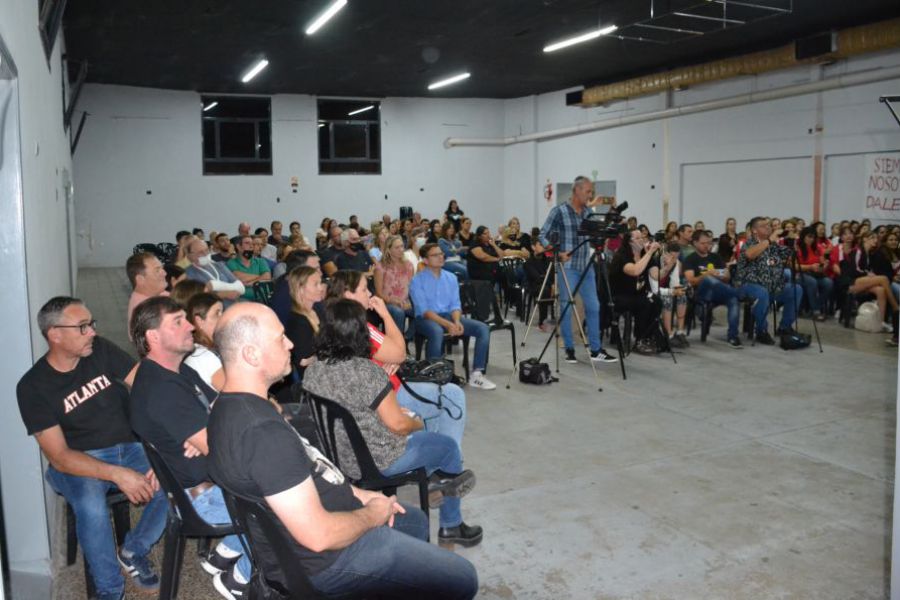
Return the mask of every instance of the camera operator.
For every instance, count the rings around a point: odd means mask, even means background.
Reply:
[[[664,252],[656,258],[652,259],[648,272],[651,291],[659,296],[662,306],[662,318],[663,328],[668,338],[670,347],[677,348],[686,348],[690,345],[686,337],[685,321],[686,317],[687,301],[686,291],[681,281],[681,275],[683,268],[679,258],[681,247],[677,242],[671,241],[665,244]],[[665,241],[665,233],[661,231],[656,234],[654,239],[661,244]],[[673,330],[672,318],[673,308],[677,319],[676,325]]]
[[[742,247],[738,259],[736,279],[739,283],[739,292],[742,296],[754,299],[753,314],[755,322],[756,342],[768,345],[774,345],[775,341],[768,333],[766,320],[770,299],[783,304],[782,316],[778,334],[791,333],[796,311],[802,298],[802,290],[800,286],[785,282],[785,260],[793,254],[793,248],[776,243],[783,232],[779,229],[773,232],[768,219],[764,217],[754,217],[750,222],[750,236]]]
[[[576,246],[587,240],[587,236],[580,236],[578,232],[581,222],[591,214],[588,203],[594,201],[594,189],[592,181],[584,176],[578,176],[574,182],[570,201],[552,208],[540,232],[540,241],[545,247],[550,246],[551,233],[556,232],[561,266],[557,279],[560,301],[564,307],[570,300],[569,293],[563,279],[564,272],[573,290],[579,283],[579,278],[591,259],[591,249],[587,243],[575,250]],[[596,274],[594,268],[587,268],[578,291],[584,304],[586,327],[591,350],[591,360],[599,362],[616,362],[616,358],[607,353],[601,346],[600,329],[600,305],[597,294]],[[567,312],[560,325],[565,347],[566,361],[572,363],[576,362],[571,325],[571,313]]]
[[[707,231],[695,230],[692,240],[695,251],[684,261],[684,270],[687,281],[695,290],[697,301],[707,304],[717,305],[726,304],[728,317],[728,329],[727,340],[730,348],[739,349],[743,347],[739,336],[738,329],[740,315],[739,294],[737,290],[729,285],[730,273],[723,259],[717,254],[711,252],[712,239]]]
[[[617,311],[630,311],[634,318],[634,329],[637,340],[635,352],[645,355],[655,355],[658,347],[653,338],[653,327],[660,313],[661,303],[650,291],[646,271],[656,251],[660,249],[660,244],[654,240],[645,246],[640,231],[635,230],[623,234],[623,241],[613,258],[609,271],[610,287]]]

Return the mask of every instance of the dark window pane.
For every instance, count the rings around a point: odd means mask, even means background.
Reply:
[[[320,159],[327,159],[332,158],[330,140],[330,126],[326,124],[318,124],[319,155]]]
[[[379,161],[353,162],[320,161],[320,174],[381,174],[381,165]]]
[[[369,158],[374,159],[381,159],[380,148],[381,141],[380,138],[380,126],[376,124],[369,125]]]
[[[242,161],[230,162],[222,162],[204,161],[204,175],[214,175],[218,174],[227,175],[251,174],[270,175],[272,172],[272,166],[270,161],[243,162]]]
[[[256,141],[255,134],[255,128],[253,123],[233,122],[219,122],[220,146],[220,156],[223,158],[242,158],[255,157],[255,145]]]
[[[203,122],[203,158],[216,158],[216,148],[215,121],[205,120]]]
[[[271,147],[270,122],[258,122],[259,140],[259,147],[258,149],[260,158],[271,158]]]
[[[336,123],[332,125],[334,132],[334,158],[367,158],[366,126],[338,124]]]

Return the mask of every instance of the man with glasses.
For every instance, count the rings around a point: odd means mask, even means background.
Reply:
[[[49,344],[49,351],[22,377],[17,386],[19,409],[28,434],[34,436],[50,464],[46,473],[47,482],[73,507],[76,518],[76,531],[97,590],[97,600],[118,600],[124,598],[125,584],[121,570],[132,576],[135,584],[144,591],[158,590],[159,581],[148,558],[149,551],[164,530],[168,507],[141,446],[133,436],[127,411],[128,391],[134,377],[135,361],[122,350],[96,333],[96,322],[81,300],[69,297],[54,297],[41,308],[37,317],[38,326]],[[122,547],[117,551],[106,502],[107,492],[117,489],[124,493],[133,504],[147,504],[138,523],[128,534]]]
[[[425,261],[425,268],[412,279],[409,288],[409,293],[415,310],[416,320],[416,330],[427,338],[426,355],[429,359],[442,357],[444,332],[454,336],[467,336],[475,338],[475,345],[472,374],[468,382],[470,386],[487,390],[495,389],[496,385],[484,376],[490,343],[490,332],[487,325],[479,321],[462,317],[458,280],[456,276],[443,269],[444,255],[438,244],[428,242],[420,249],[420,255]]]

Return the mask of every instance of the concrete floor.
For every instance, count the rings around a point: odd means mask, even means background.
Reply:
[[[580,365],[561,364],[560,382],[543,388],[514,383],[511,390],[468,391],[469,419],[464,447],[467,466],[478,474],[479,486],[463,503],[465,519],[485,526],[485,541],[477,548],[457,550],[478,567],[482,598],[670,599],[883,598],[889,594],[890,528],[893,487],[897,351],[883,345],[885,336],[848,330],[831,321],[820,326],[825,353],[814,347],[790,353],[769,346],[732,350],[723,343],[724,327],[715,325],[707,345],[692,335],[692,347],[678,354],[676,366],[668,356],[628,358],[628,381],[623,381],[616,365],[599,366],[604,391],[599,393],[583,351]],[[122,269],[81,270],[78,287],[108,338],[125,345],[124,313],[128,290]],[[181,597],[201,600],[219,598],[190,553],[186,560]],[[498,332],[493,337],[490,378],[502,385],[511,365],[508,336]],[[84,597],[80,563],[60,571],[57,599]],[[547,335],[533,332],[519,357],[536,356]],[[811,332],[811,323],[804,321],[800,329]]]

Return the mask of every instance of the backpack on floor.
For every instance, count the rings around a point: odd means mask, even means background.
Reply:
[[[811,336],[797,332],[789,334],[784,334],[780,336],[780,347],[785,350],[794,350],[808,347],[811,343]]]

